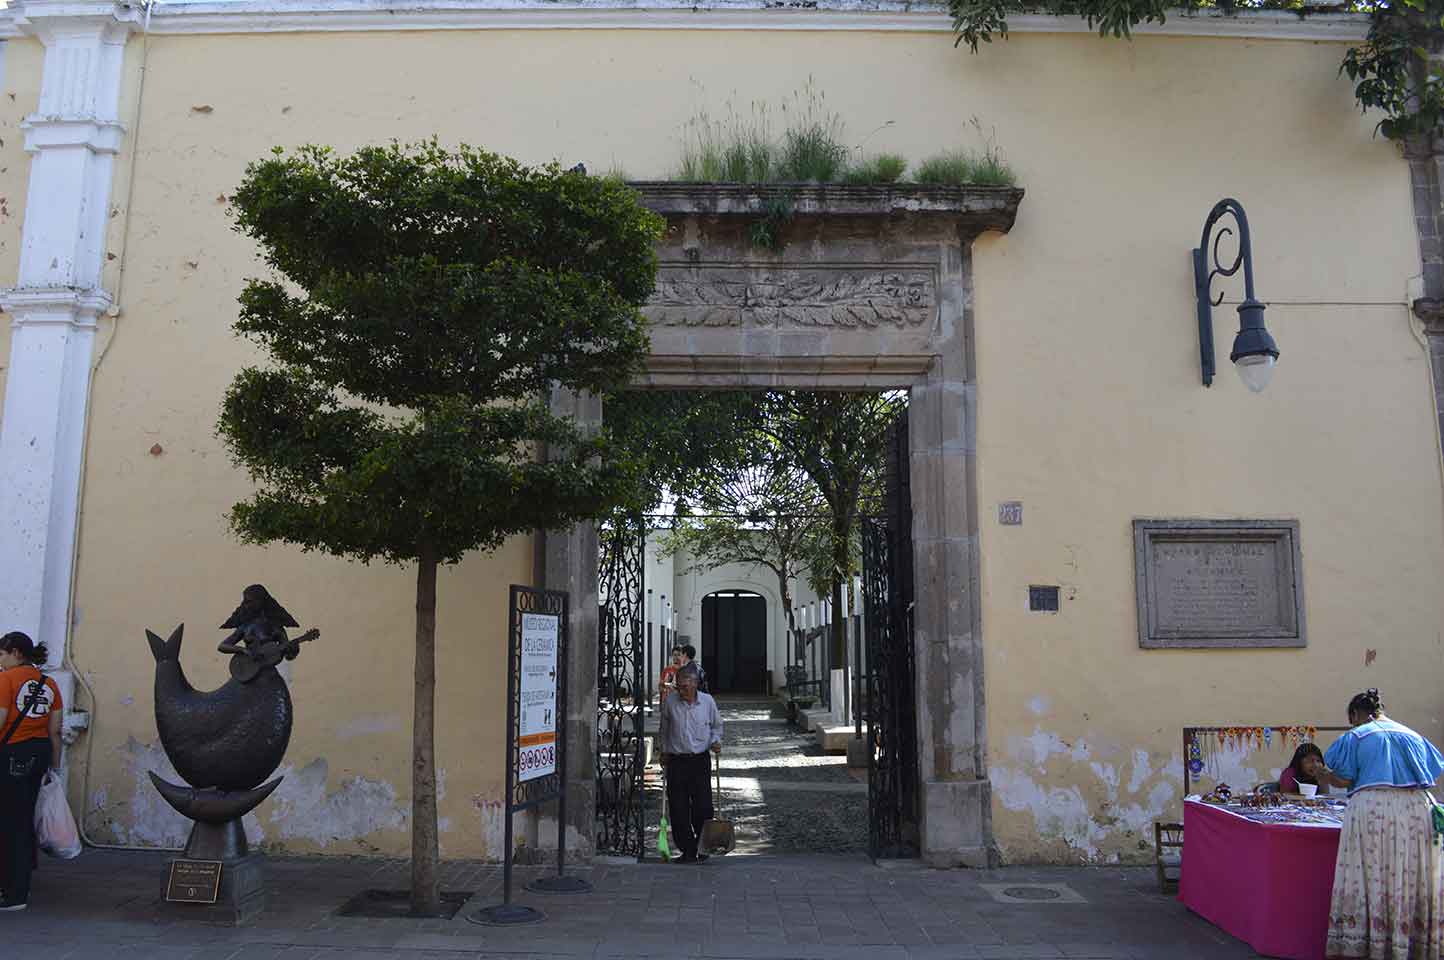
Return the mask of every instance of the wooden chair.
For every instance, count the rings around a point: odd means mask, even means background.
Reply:
[[[1175,822],[1155,822],[1155,842],[1156,868],[1161,893],[1176,893],[1181,872],[1182,854],[1184,835],[1184,824]]]

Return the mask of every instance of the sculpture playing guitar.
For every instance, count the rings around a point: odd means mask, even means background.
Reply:
[[[301,644],[320,636],[316,629],[289,640],[285,628],[299,626],[262,585],[247,586],[241,604],[221,628],[234,630],[219,646],[219,651],[231,654],[231,679],[215,691],[196,691],[187,680],[179,659],[184,625],[178,626],[166,641],[146,630],[156,665],[154,691],[157,728],[165,753],[188,786],[173,784],[151,773],[151,779],[162,796],[181,814],[196,821],[186,847],[186,858],[229,861],[247,856],[247,843],[240,819],[263,801],[279,785],[281,777],[264,783],[284,758],[292,728],[293,706],[286,683],[276,669],[278,663],[296,658]]]

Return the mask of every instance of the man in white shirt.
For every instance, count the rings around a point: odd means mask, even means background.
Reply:
[[[720,754],[722,721],[714,699],[709,694],[698,691],[699,670],[695,663],[687,663],[677,670],[675,695],[668,696],[659,707],[659,733],[660,755],[666,773],[669,816],[683,863],[699,863],[707,858],[697,851],[703,823],[714,816],[710,779],[711,754]]]

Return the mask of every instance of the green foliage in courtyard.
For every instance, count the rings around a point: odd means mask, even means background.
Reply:
[[[689,550],[699,570],[734,562],[766,566],[778,576],[780,596],[790,597],[790,580],[800,576],[843,611],[845,585],[860,571],[859,518],[881,489],[888,429],[907,411],[906,392],[867,393],[770,391],[728,394],[674,393],[623,397],[605,416],[619,420],[618,433],[649,449],[658,448],[665,468],[667,447],[682,451],[669,474],[677,483],[668,487],[676,500],[676,529],[666,542],[669,550]],[[834,662],[843,662],[841,618],[836,619],[832,639]],[[648,442],[647,437],[665,438],[666,443]]]
[[[415,710],[413,728],[412,911],[434,916],[439,906],[435,763],[433,746],[436,570],[475,549],[492,550],[510,536],[601,517],[637,497],[636,465],[608,433],[585,434],[573,420],[552,414],[546,397],[555,388],[602,393],[619,388],[639,369],[648,348],[640,307],[654,288],[660,222],[623,183],[549,166],[534,169],[469,146],[449,151],[434,142],[367,148],[345,157],[314,145],[252,163],[232,199],[237,230],[258,243],[270,274],[245,283],[234,330],[266,352],[266,363],[241,370],[224,396],[217,432],[258,487],[228,515],[234,534],[247,543],[281,542],[354,560],[417,564]]]
[[[1355,85],[1356,99],[1362,109],[1378,109],[1384,114],[1376,131],[1394,141],[1435,132],[1444,120],[1444,76],[1429,57],[1444,48],[1444,0],[1348,0],[1342,5],[1329,7],[1329,12],[1368,13],[1371,27],[1364,42],[1347,50],[1340,69]],[[1207,11],[1288,10],[1304,15],[1312,5],[1305,0],[1183,0],[1174,3],[1161,0],[946,0],[959,44],[966,44],[974,53],[996,36],[1007,38],[1009,15],[1039,13],[1081,17],[1102,36],[1129,37],[1139,24],[1165,22],[1167,17]]]

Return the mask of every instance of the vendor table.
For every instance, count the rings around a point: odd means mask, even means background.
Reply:
[[[1334,823],[1310,824],[1259,822],[1247,814],[1188,799],[1184,806],[1184,841],[1179,898],[1188,908],[1265,955],[1293,960],[1320,960],[1324,958],[1332,884],[1341,827]]]

